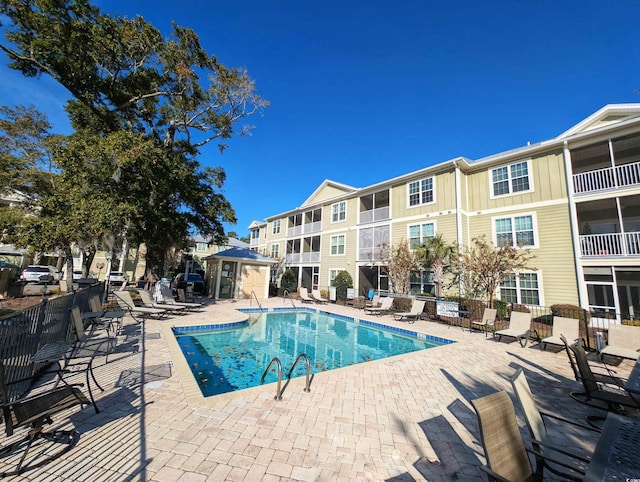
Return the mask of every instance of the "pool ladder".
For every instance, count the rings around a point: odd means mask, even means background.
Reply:
[[[282,400],[282,394],[281,384],[282,380],[282,364],[278,357],[273,357],[262,376],[260,383],[262,385],[266,376],[274,364],[275,363],[277,367],[277,375],[278,377],[276,391],[275,400]],[[306,384],[304,390],[306,392],[310,392],[310,382],[311,362],[309,356],[302,352],[297,358],[288,373],[286,378],[290,379],[294,369],[301,360],[305,359],[306,369]]]

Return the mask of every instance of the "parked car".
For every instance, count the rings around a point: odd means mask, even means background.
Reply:
[[[73,282],[76,282],[80,280],[83,276],[83,272],[80,270],[81,271],[74,270],[73,272],[72,279],[73,277]]]
[[[188,287],[192,288],[194,292],[199,293],[204,293],[204,280],[199,273],[189,273],[185,279],[185,273],[180,273],[173,279],[173,289],[185,289]]]
[[[116,272],[112,271],[109,275],[109,283],[117,284],[121,284],[128,281],[127,277],[126,277],[125,273],[121,272]]]
[[[34,282],[38,283],[43,282],[40,277],[48,275],[52,277],[54,281],[59,281],[62,277],[62,272],[53,266],[43,265],[30,265],[23,269],[20,275],[20,279],[26,282]]]

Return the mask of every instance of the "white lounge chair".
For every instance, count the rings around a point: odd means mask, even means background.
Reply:
[[[423,312],[425,304],[425,300],[413,300],[411,310],[407,312],[394,313],[393,316],[396,321],[405,321],[413,322],[421,316]]]
[[[119,304],[124,310],[128,311],[131,316],[135,319],[137,313],[142,319],[153,316],[157,316],[160,317],[166,315],[167,311],[163,309],[142,307],[136,306],[129,292],[121,290],[115,290],[113,293]]]
[[[607,345],[600,351],[599,356],[602,360],[603,355],[609,355],[621,358],[626,358],[637,361],[640,356],[640,327],[609,323]]]
[[[299,290],[299,296],[302,302],[305,303],[311,303],[315,300],[314,299],[308,295],[308,292],[306,287],[300,287]]]
[[[564,348],[564,343],[561,337],[563,334],[570,344],[579,339],[579,321],[578,319],[555,316],[553,318],[552,331],[552,335],[541,340],[540,345],[540,349],[545,350],[548,344],[556,345]]]
[[[319,290],[312,290],[312,296],[313,300],[319,303],[325,303],[329,302],[329,300],[322,297],[322,296]]]
[[[365,307],[364,311],[368,314],[379,315],[387,313],[390,311],[393,305],[394,298],[387,296],[388,297],[383,297],[380,306],[374,307]]]
[[[162,309],[173,312],[181,312],[186,310],[186,308],[182,306],[173,304],[157,303],[154,300],[151,294],[147,291],[143,289],[137,290],[141,300],[144,306],[148,308],[155,308]]]
[[[485,308],[483,314],[482,320],[476,321],[471,321],[470,329],[477,329],[485,332],[485,336],[487,338],[489,327],[494,327],[497,313],[497,309]]]
[[[510,317],[509,327],[506,329],[496,331],[494,335],[498,337],[499,342],[503,336],[509,337],[517,339],[522,347],[526,347],[531,331],[531,313],[528,313],[512,311]]]
[[[160,293],[162,297],[162,302],[166,304],[172,304],[176,305],[181,306],[190,311],[193,310],[197,310],[203,306],[203,304],[196,302],[176,301],[173,295],[172,291],[170,287],[165,285],[161,282],[158,282],[159,287]]]

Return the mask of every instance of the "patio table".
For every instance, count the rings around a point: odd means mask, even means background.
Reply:
[[[640,473],[640,456],[640,420],[623,416],[610,412],[607,416],[583,482],[591,482],[607,480],[637,480]]]

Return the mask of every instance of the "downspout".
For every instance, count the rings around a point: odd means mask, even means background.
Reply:
[[[461,208],[462,202],[461,195],[462,197],[461,186],[461,173],[457,161],[453,160],[453,164],[455,168],[455,188],[456,210],[456,239],[458,252],[458,256],[462,247],[462,239],[463,235],[462,228],[462,215]],[[464,296],[463,290],[462,280],[459,276],[458,282],[459,286],[459,296]]]
[[[580,253],[579,230],[577,212],[575,201],[575,196],[573,186],[573,177],[571,163],[571,156],[567,141],[564,141],[563,151],[563,155],[566,178],[566,184],[569,209],[570,224],[573,244],[575,270],[578,290],[578,303],[583,309],[588,309],[588,294],[584,278],[584,272],[580,260]]]

